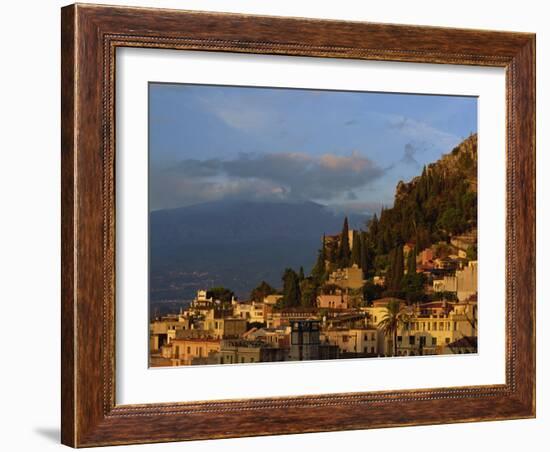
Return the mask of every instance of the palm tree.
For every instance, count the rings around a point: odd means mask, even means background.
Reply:
[[[393,340],[393,356],[397,355],[397,330],[406,323],[407,319],[406,312],[400,300],[396,299],[391,299],[386,307],[387,312],[384,317],[379,323],[379,327],[383,332],[385,336],[392,336]]]

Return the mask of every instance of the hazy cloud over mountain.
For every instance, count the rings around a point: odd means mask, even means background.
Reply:
[[[228,160],[216,159],[199,160],[195,159],[182,160],[176,164],[162,169],[157,167],[151,169],[151,209],[167,208],[223,199],[255,199],[297,201],[314,199],[328,201],[340,198],[356,199],[353,190],[361,188],[382,176],[385,171],[374,162],[356,151],[347,156],[328,154],[314,156],[303,153],[283,153],[262,154],[242,153],[236,157]]]

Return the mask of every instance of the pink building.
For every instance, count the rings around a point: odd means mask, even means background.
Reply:
[[[317,304],[318,308],[341,309],[348,309],[348,296],[344,294],[336,294],[334,295],[319,295],[317,298]]]

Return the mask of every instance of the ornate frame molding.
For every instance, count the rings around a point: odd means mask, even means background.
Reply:
[[[530,34],[301,19],[83,5],[74,5],[62,8],[62,357],[62,442],[73,447],[321,431],[533,417],[535,413],[535,59],[535,36]],[[506,384],[500,385],[236,400],[119,406],[115,404],[115,134],[115,68],[117,47],[139,47],[306,56],[506,67],[507,138],[506,337]]]

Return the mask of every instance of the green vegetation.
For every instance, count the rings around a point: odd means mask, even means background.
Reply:
[[[212,298],[215,300],[219,300],[223,303],[230,303],[234,296],[234,292],[227,288],[223,287],[216,287],[207,291],[207,298]]]
[[[367,246],[374,256],[389,254],[397,246],[401,246],[407,242],[415,242],[418,251],[441,241],[447,242],[451,236],[466,232],[477,226],[477,188],[476,184],[477,172],[476,156],[477,152],[477,135],[472,135],[441,160],[424,168],[421,175],[409,183],[398,183],[395,202],[392,208],[382,210],[380,217],[374,216],[367,226]]]
[[[281,308],[298,307],[301,303],[301,299],[300,282],[298,274],[291,268],[285,269],[282,279],[283,281],[283,296],[278,304]]]
[[[267,283],[267,282],[263,281],[254,289],[253,289],[250,295],[250,300],[253,301],[259,301],[257,302],[263,301],[265,297],[269,295],[276,294],[277,290]]]
[[[350,254],[349,233],[349,229],[348,220],[346,216],[345,218],[342,231],[340,238],[340,245],[338,251],[338,267],[343,268],[350,266]]]

